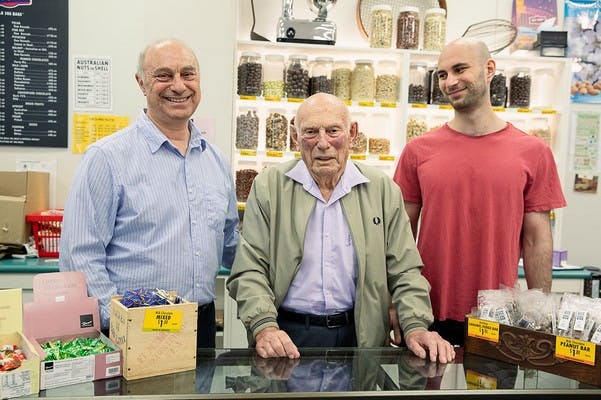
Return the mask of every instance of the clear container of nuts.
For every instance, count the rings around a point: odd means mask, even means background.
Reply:
[[[498,67],[490,83],[490,95],[491,105],[494,107],[504,107],[506,102],[507,89],[506,84],[506,77],[504,73],[504,69]]]
[[[370,154],[381,155],[386,155],[390,154],[390,140],[386,138],[368,138],[368,148]]]
[[[420,103],[424,104],[427,103],[428,85],[427,64],[424,62],[418,61],[410,62],[409,77],[408,100],[409,103]]]
[[[339,98],[345,101],[351,100],[351,81],[352,71],[353,67],[351,61],[347,60],[339,60],[334,63],[333,68],[332,74],[333,88],[333,94]]]
[[[440,105],[445,104],[449,104],[449,102],[440,88],[439,84],[439,80],[436,65],[431,72],[430,77],[430,104],[436,104]]]
[[[393,60],[383,60],[377,63],[376,93],[375,96],[377,102],[384,103],[395,103],[398,99],[399,78],[397,72],[397,63]]]
[[[361,59],[355,61],[355,67],[352,74],[351,83],[351,92],[353,101],[362,102],[373,102],[375,95],[375,75],[372,61],[367,59]]]
[[[517,67],[512,70],[512,75],[510,79],[509,96],[509,107],[526,108],[530,107],[531,83],[530,69],[527,67]]]
[[[324,93],[333,94],[332,79],[333,59],[330,57],[317,57],[312,64],[310,83],[310,94],[312,95],[316,93]]]
[[[397,19],[397,34],[396,47],[400,49],[418,49],[419,45],[419,33],[420,29],[419,8],[411,6],[407,6],[399,8],[399,15]]]
[[[237,201],[242,202],[246,202],[254,179],[258,174],[257,170],[251,169],[242,169],[236,171],[235,177],[236,195]]]
[[[350,148],[350,152],[351,154],[362,155],[366,154],[367,152],[368,141],[366,136],[363,132],[359,131],[356,137],[351,144]]]
[[[424,24],[424,38],[423,49],[430,51],[441,51],[445,44],[446,40],[446,10],[442,8],[430,8],[425,11]]]
[[[409,115],[406,127],[406,141],[407,143],[417,137],[421,136],[428,131],[428,126],[425,115],[419,114],[413,114]]]
[[[240,108],[239,114],[236,118],[236,149],[247,149],[256,150],[258,146],[258,140],[259,120],[256,109],[252,108]]]
[[[237,94],[241,96],[260,96],[262,91],[262,66],[260,54],[255,52],[243,52],[240,57],[237,72]]]
[[[288,133],[288,121],[284,110],[271,110],[265,122],[266,124],[265,147],[266,151],[285,151],[286,149]]]
[[[542,68],[533,70],[532,79],[531,97],[530,106],[533,108],[552,108],[552,93],[553,89],[556,84],[553,69],[549,68]]]
[[[543,140],[547,145],[551,146],[552,140],[552,132],[549,123],[548,119],[545,117],[539,117],[533,118],[530,122],[529,127],[527,133],[531,136],[537,137]]]
[[[266,54],[263,67],[263,95],[266,100],[278,101],[284,97],[284,72],[285,68],[283,56],[278,54]]]
[[[392,13],[392,9],[391,5],[382,4],[376,5],[371,8],[369,23],[370,30],[369,33],[369,43],[371,48],[390,48],[392,44],[393,17]]]
[[[307,60],[307,56],[300,54],[293,54],[289,56],[286,70],[285,89],[287,98],[294,98],[303,99],[309,96],[309,86],[310,78]]]

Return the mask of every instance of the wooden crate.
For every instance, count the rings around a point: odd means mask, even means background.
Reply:
[[[597,386],[601,386],[601,347],[592,343],[511,326],[467,316],[465,322],[465,352],[474,354],[518,365],[524,368],[532,368]]]
[[[198,307],[197,303],[184,302],[180,304],[131,308],[127,308],[119,302],[120,296],[115,296],[111,299],[110,308],[110,338],[123,352],[123,375],[125,379],[131,380],[191,370],[196,368],[196,353],[197,321]]]

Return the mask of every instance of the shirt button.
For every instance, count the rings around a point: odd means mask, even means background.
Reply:
[[[196,222],[198,221],[194,220],[193,219],[192,224],[196,224]]]
[[[195,252],[195,255],[198,256],[201,254],[199,252]]]
[[[198,283],[195,284],[196,287],[200,287],[200,284]]]

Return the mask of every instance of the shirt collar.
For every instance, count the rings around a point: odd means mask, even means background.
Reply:
[[[143,128],[142,132],[148,143],[152,153],[155,153],[165,144],[173,147],[167,138],[149,118],[146,113],[146,108],[141,113],[138,121],[138,125]],[[188,149],[199,148],[203,151],[206,149],[206,139],[204,139],[201,131],[197,128],[192,119],[190,119],[188,123],[188,127],[191,134]]]
[[[364,176],[355,165],[354,163],[348,160],[344,171],[331,196],[329,203],[333,203],[350,192],[353,187],[360,184],[369,182],[369,179]],[[309,193],[318,199],[324,201],[323,197],[316,182],[310,174],[303,160],[299,160],[297,164],[284,175],[303,185],[303,188]]]

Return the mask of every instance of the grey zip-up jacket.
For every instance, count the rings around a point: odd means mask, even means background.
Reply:
[[[385,345],[390,331],[388,300],[390,292],[405,336],[415,329],[427,329],[433,320],[429,296],[429,284],[421,274],[422,264],[411,230],[398,186],[384,173],[376,168],[356,163],[357,168],[370,181],[353,187],[350,193],[340,199],[356,248],[358,271],[354,312],[358,347],[377,347]],[[263,170],[254,180],[246,205],[242,229],[234,263],[227,285],[231,297],[237,301],[238,315],[248,331],[250,346],[254,345],[254,338],[259,331],[269,326],[277,326],[277,312],[301,263],[307,222],[317,200],[298,183],[285,175],[299,160],[293,160]]]

